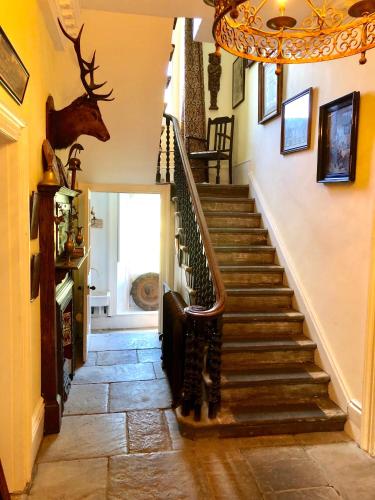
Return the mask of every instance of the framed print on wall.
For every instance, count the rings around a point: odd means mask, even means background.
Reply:
[[[245,97],[245,59],[239,57],[233,62],[232,69],[232,108],[235,108],[244,101]]]
[[[272,119],[280,115],[281,109],[282,94],[283,74],[283,66],[281,66],[281,73],[276,76],[276,64],[268,63],[259,63],[258,68],[258,123],[263,124]]]
[[[29,78],[29,74],[21,60],[1,27],[0,28],[0,83],[15,100],[18,104],[22,104]]]
[[[282,105],[281,137],[280,150],[281,154],[287,154],[308,149],[310,146],[312,109],[312,101],[313,89],[309,88],[295,96],[283,102]]]
[[[354,182],[356,171],[356,163],[358,132],[360,92],[354,92],[320,107],[319,122],[319,140],[318,151],[317,182],[323,183],[346,182]]]

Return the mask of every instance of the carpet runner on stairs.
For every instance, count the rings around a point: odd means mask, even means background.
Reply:
[[[249,198],[249,186],[197,184],[197,188],[227,293],[227,304],[223,319],[222,376],[222,407],[217,419],[196,422],[190,417],[177,416],[183,435],[194,437],[215,435],[224,436],[250,436],[272,434],[343,430],[346,419],[344,412],[330,400],[328,393],[329,376],[314,363],[315,343],[306,337],[303,332],[304,315],[293,309],[293,291],[285,284],[284,269],[275,262],[275,248],[268,243],[267,230],[263,228],[261,215],[255,211],[255,202]]]

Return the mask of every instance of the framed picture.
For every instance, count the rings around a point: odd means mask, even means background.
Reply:
[[[31,301],[35,300],[38,296],[39,295],[40,275],[40,255],[39,253],[32,256],[31,259],[30,277],[31,281],[30,299]]]
[[[37,192],[32,192],[32,194],[30,198],[30,239],[32,240],[37,238],[38,236],[38,226],[39,220],[38,222],[39,212],[39,193]]]
[[[280,150],[281,154],[288,154],[299,151],[308,149],[310,145],[313,89],[310,88],[283,102],[282,105],[281,137]]]
[[[16,101],[20,105],[23,101],[29,78],[29,74],[15,50],[1,27],[0,28],[0,83]]]
[[[232,71],[232,108],[235,108],[244,101],[245,97],[245,59],[239,57],[233,62]]]
[[[276,76],[276,64],[268,63],[259,63],[258,68],[258,79],[259,83],[258,88],[258,123],[263,124],[272,119],[280,115],[281,109],[282,94],[283,74],[283,65],[281,68],[281,73]]]
[[[355,178],[359,114],[360,92],[354,92],[320,107],[319,122],[319,140],[318,151],[317,182],[325,183],[342,182],[354,182]]]

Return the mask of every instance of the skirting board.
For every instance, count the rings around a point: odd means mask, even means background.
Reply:
[[[251,195],[255,198],[257,209],[262,215],[264,223],[269,233],[270,238],[277,251],[278,258],[281,264],[285,269],[285,274],[290,287],[293,288],[295,299],[301,312],[305,315],[305,323],[307,327],[308,335],[317,345],[319,355],[315,362],[331,376],[331,383],[329,387],[329,394],[332,400],[346,412],[348,416],[349,422],[346,428],[347,432],[358,442],[360,438],[361,418],[362,409],[360,403],[352,398],[349,390],[346,385],[340,369],[333,353],[326,339],[323,328],[317,315],[308,297],[308,294],[298,274],[289,251],[282,237],[275,220],[258,183],[252,173],[249,173],[249,182]]]
[[[43,438],[44,420],[44,401],[41,397],[34,409],[32,416],[32,464],[34,464],[41,442]]]
[[[113,316],[92,317],[91,324],[92,330],[113,329],[152,328],[158,328],[158,311],[149,311],[151,312],[132,313]]]

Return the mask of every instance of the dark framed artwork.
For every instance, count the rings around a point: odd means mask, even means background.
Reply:
[[[281,111],[283,76],[283,66],[281,66],[281,73],[277,75],[276,72],[276,64],[268,63],[259,63],[258,68],[258,123],[263,124],[272,119],[280,115]]]
[[[37,192],[32,192],[32,194],[30,198],[30,239],[32,240],[37,238],[38,236],[38,231],[39,203],[39,193]]]
[[[22,104],[26,90],[29,78],[29,74],[27,70],[1,27],[0,28],[0,83],[16,101],[18,104]]]
[[[313,89],[309,88],[295,96],[283,102],[281,114],[282,118],[281,125],[281,135],[280,150],[281,154],[288,154],[308,149],[310,147],[311,127]]]
[[[320,107],[319,122],[319,140],[318,151],[317,182],[323,183],[346,182],[354,182],[356,171],[356,164],[359,116],[360,92],[353,92]]]
[[[239,57],[233,62],[232,71],[232,108],[235,108],[244,101],[245,97],[245,59]]]
[[[30,276],[30,299],[31,301],[35,300],[38,296],[39,295],[40,275],[40,253],[32,255],[31,259]]]

